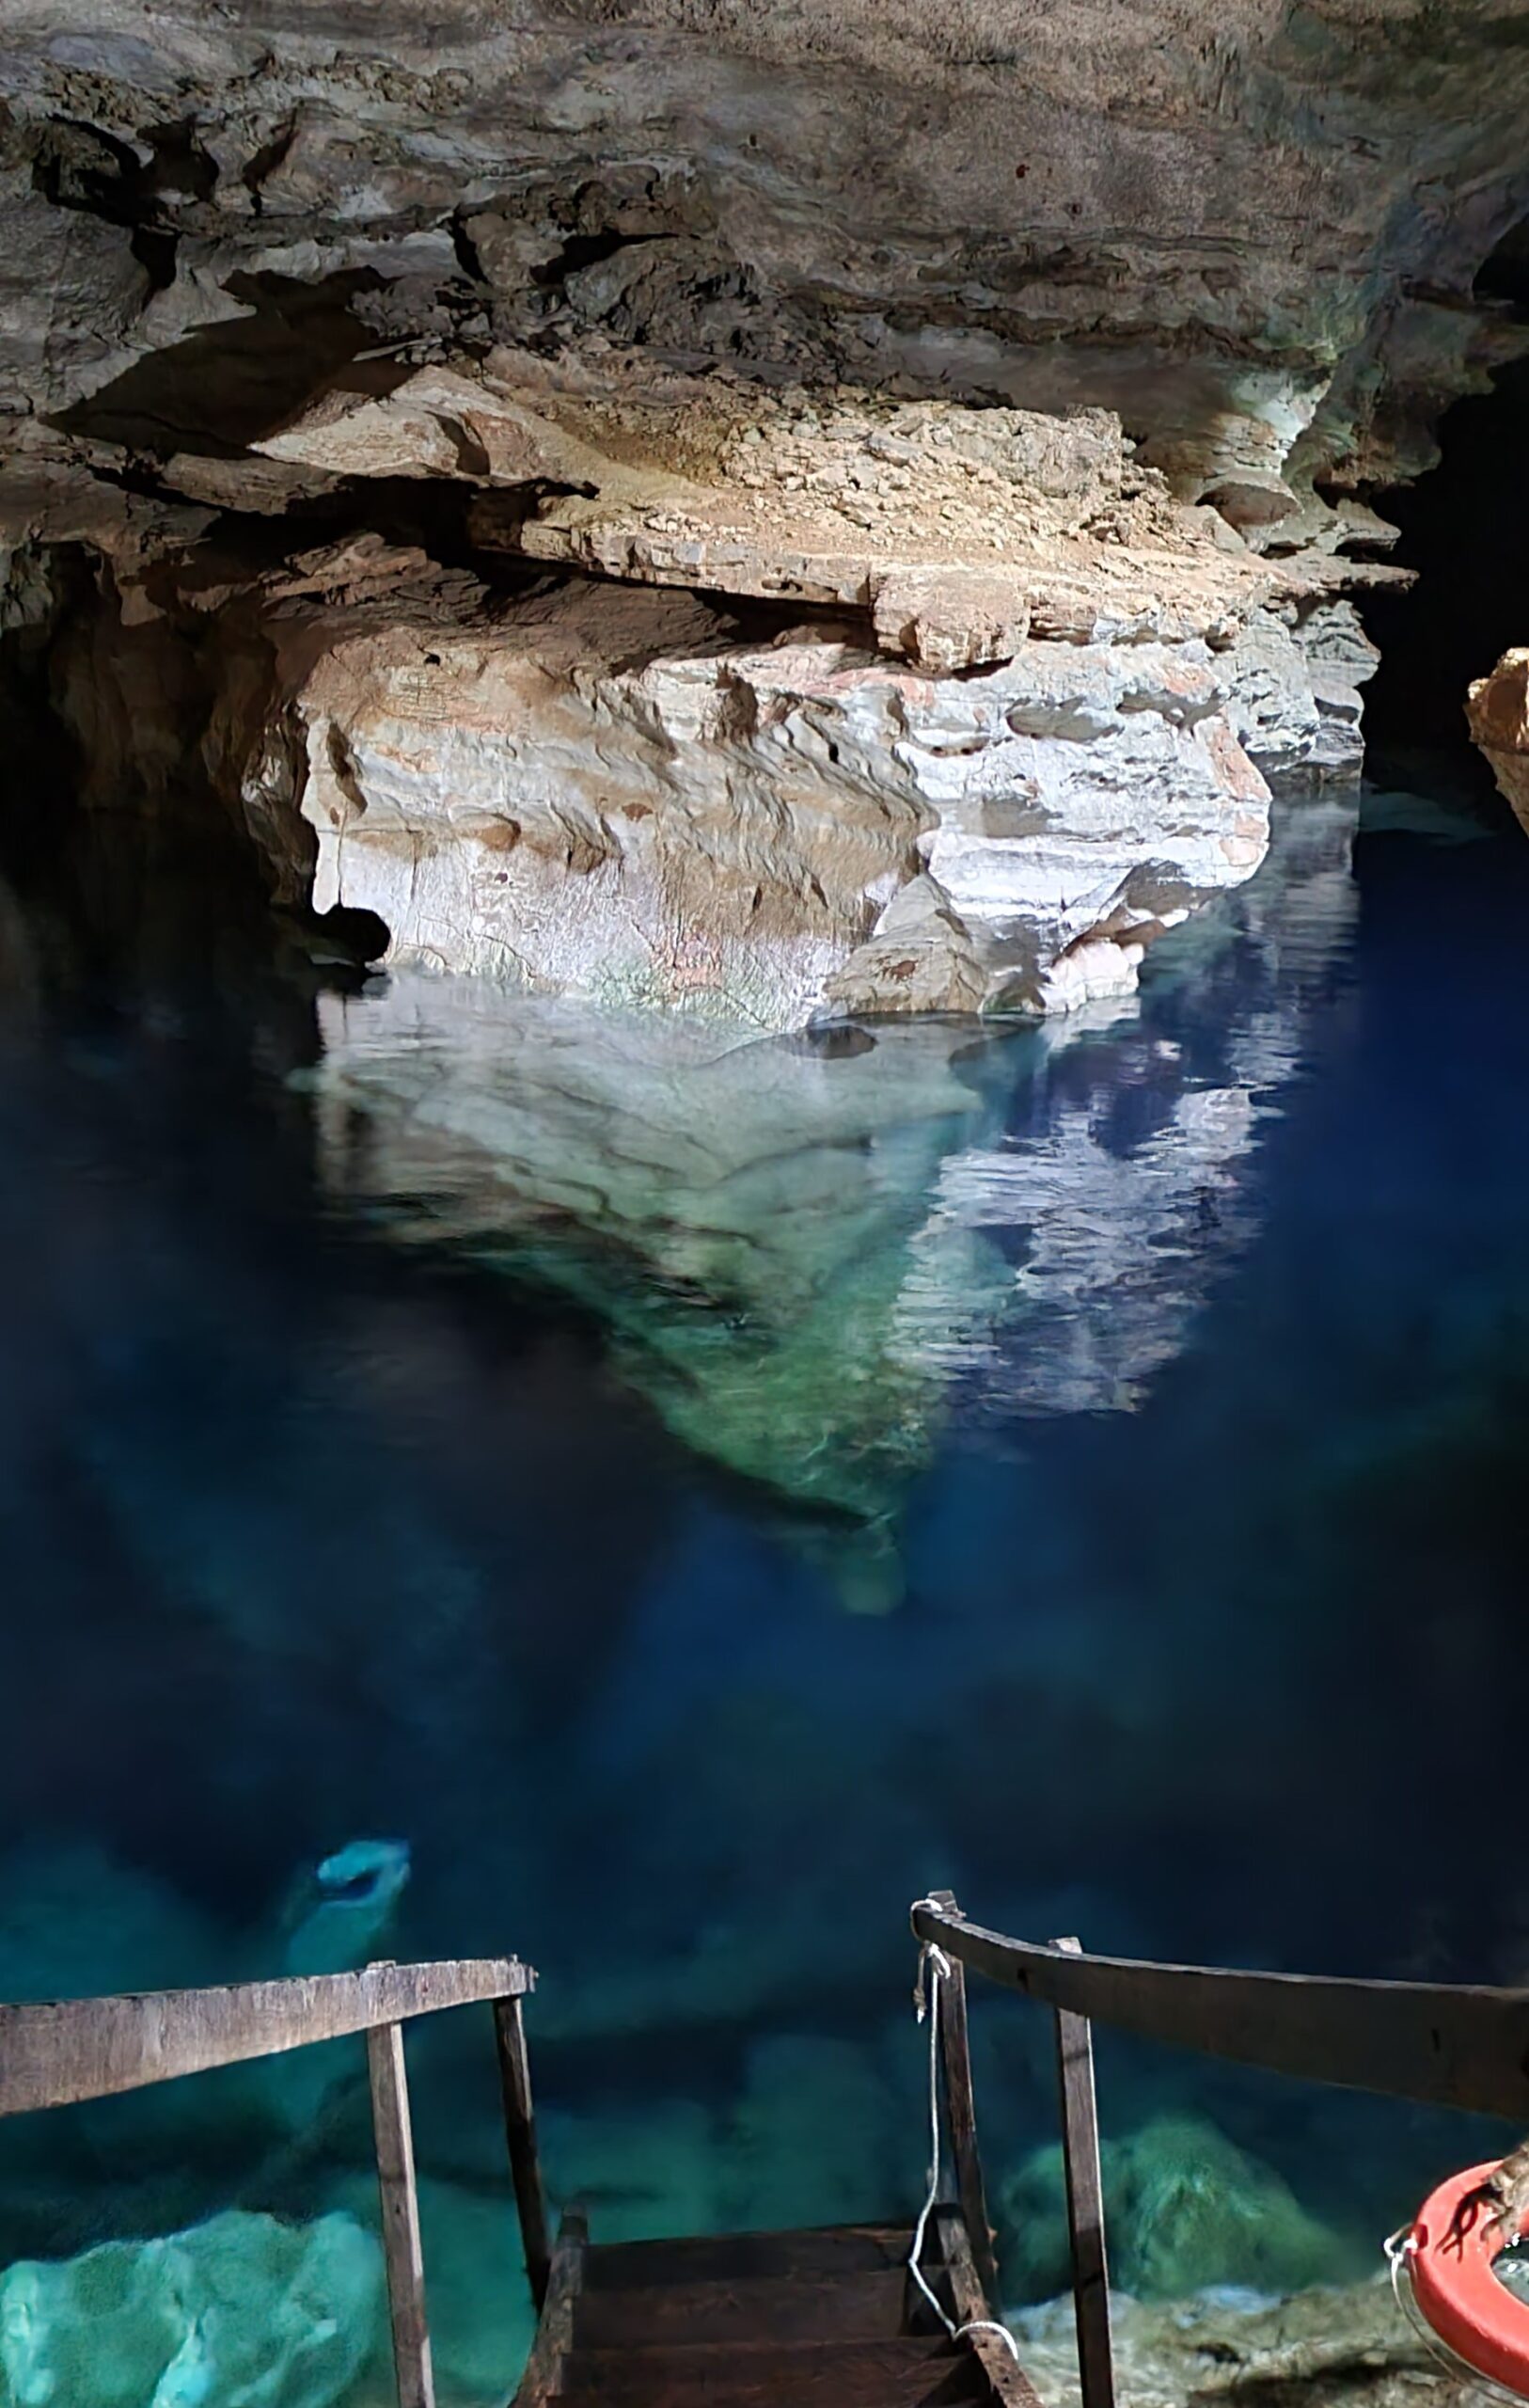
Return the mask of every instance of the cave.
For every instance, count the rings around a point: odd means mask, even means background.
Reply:
[[[1529,1719],[1521,1486],[1529,1435],[1529,1030],[1515,974],[1529,917],[1528,41],[1505,0],[0,0],[0,1538],[10,1713],[0,1779],[0,2403],[292,2408],[1068,2401],[1114,2316],[1129,2388],[1159,2402],[1453,2408],[1382,2281],[1378,2239],[1524,2128],[1525,1910],[1513,1770]],[[949,1882],[1033,1997],[969,1994],[988,2206],[967,2156],[936,2300],[1014,2334],[903,2330],[941,2035],[909,2016],[908,1901]],[[1073,2259],[1055,2101],[1059,2040],[1067,2126],[1098,2166],[1111,2261]],[[522,2040],[529,2032],[549,2194],[571,2209],[550,2276]],[[761,2293],[801,2335],[731,2363]],[[651,2347],[645,2269],[690,2270]],[[599,2363],[554,2365],[575,2327]]]
[[[1417,579],[1407,593],[1380,591],[1365,598],[1362,614],[1381,656],[1365,701],[1365,733],[1373,752],[1381,757],[1411,746],[1443,747],[1463,756],[1465,695],[1472,681],[1487,676],[1504,653],[1528,639],[1521,568],[1529,547],[1529,356],[1496,368],[1487,388],[1454,402],[1438,421],[1438,464],[1409,483],[1375,494],[1376,506],[1399,531],[1393,558]],[[1529,221],[1521,221],[1502,238],[1476,276],[1474,295],[1504,323],[1523,326],[1529,347]]]

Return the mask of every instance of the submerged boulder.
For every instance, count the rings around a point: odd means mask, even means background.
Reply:
[[[1233,2286],[1275,2294],[1321,2281],[1345,2269],[1343,2242],[1305,2211],[1280,2175],[1242,2152],[1210,2123],[1183,2115],[1157,2118],[1125,2141],[1105,2144],[1101,2155],[1112,2275],[1124,2290],[1145,2299],[1176,2299],[1212,2286]],[[1002,2186],[1000,2213],[1006,2231],[1002,2263],[1012,2289],[1030,2299],[1060,2287],[1068,2278],[1062,2149],[1052,2147],[1039,2151]]]
[[[182,2232],[146,2241],[107,2242],[64,2262],[19,2261],[0,2274],[0,2400],[7,2408],[327,2408],[346,2392],[373,2353],[380,2331],[383,2266],[378,2242],[351,2217],[338,2212],[296,2227],[266,2215],[231,2210]]]

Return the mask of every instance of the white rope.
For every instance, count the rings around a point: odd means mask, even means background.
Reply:
[[[1389,2266],[1392,2292],[1399,2311],[1436,2363],[1456,2382],[1463,2378],[1511,2408],[1521,2408],[1522,2397],[1479,2370],[1458,2353],[1427,2322],[1419,2307],[1411,2277],[1411,2260],[1418,2246],[1411,2226],[1403,2226],[1387,2238],[1382,2246]]]
[[[915,2227],[907,2267],[923,2297],[953,2341],[982,2331],[997,2335],[1004,2344],[1017,2366],[1020,2362],[1019,2349],[1007,2326],[993,2319],[977,2319],[958,2326],[946,2312],[925,2276],[920,2263],[929,2221],[936,2206],[940,2181],[940,2147],[938,2103],[938,2051],[941,1988],[953,1972],[948,1956],[934,1943],[926,1941],[922,1946],[914,1995],[917,2021],[929,2021],[929,2052],[930,2159],[927,2194]],[[934,1975],[932,1987],[926,1988],[926,1970]],[[919,1902],[933,1907],[933,1900]]]

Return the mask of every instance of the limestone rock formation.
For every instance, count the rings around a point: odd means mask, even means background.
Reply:
[[[1300,11],[1237,0],[1213,13],[1185,1],[1030,11],[1021,28],[989,1],[843,0],[812,21],[741,0],[552,9],[450,0],[426,23],[390,0],[341,33],[265,2],[229,16],[173,0],[148,40],[132,0],[6,0],[5,94],[16,229],[39,195],[80,263],[62,306],[15,240],[17,337],[50,354],[63,385],[99,393],[113,346],[148,354],[155,337],[132,312],[132,248],[108,233],[150,230],[147,304],[183,330],[209,288],[259,310],[256,279],[352,277],[374,342],[600,341],[743,364],[751,374],[965,391],[1043,410],[1080,402],[1116,408],[1179,476],[1215,484],[1246,521],[1249,491],[1296,483],[1309,460],[1346,470],[1424,448],[1430,408],[1483,373],[1505,332],[1470,296],[1472,272],[1521,209],[1520,142],[1526,72],[1500,9],[1469,0],[1432,12],[1409,0],[1325,0]],[[69,359],[58,330],[83,322],[95,352]]]
[[[1470,686],[1467,713],[1471,736],[1487,759],[1500,789],[1529,831],[1529,648],[1518,647],[1505,653],[1490,674]]]
[[[1211,21],[1194,0],[1030,9],[1019,32],[984,0],[841,0],[811,24],[781,7],[449,0],[426,26],[391,0],[342,33],[268,1],[233,12],[169,0],[149,43],[129,0],[57,8],[1,0],[0,622],[64,716],[92,807],[220,805],[254,843],[279,902],[377,911],[393,958],[734,1010],[779,1027],[826,1010],[1058,1010],[1123,990],[1153,934],[1257,864],[1269,782],[1352,775],[1367,650],[1348,596],[1394,572],[1365,491],[1427,463],[1439,408],[1522,347],[1523,332],[1472,279],[1523,209],[1519,142],[1529,69],[1483,0],[1321,0],[1300,10],[1239,0]]]
[[[640,581],[870,611],[878,641],[935,670],[1005,658],[1027,633],[1073,641],[1226,636],[1257,601],[1279,592],[1323,592],[1329,570],[1319,559],[1280,566],[1258,558],[1214,515],[1175,504],[1160,474],[1136,465],[1114,413],[1086,408],[1060,416],[938,402],[898,403],[865,388],[772,391],[722,370],[703,378],[656,367],[641,354],[541,356],[497,348],[481,366],[422,369],[380,397],[335,388],[256,448],[263,456],[331,478],[423,476],[462,481],[481,491],[469,525],[483,547]]]
[[[535,992],[698,1007],[765,1030],[799,1025],[822,1011],[1024,1009],[1128,989],[1150,938],[1258,866],[1268,841],[1268,791],[1230,732],[1215,659],[1202,644],[1103,646],[1023,642],[1002,665],[957,679],[918,674],[818,628],[786,629],[770,644],[730,642],[727,622],[701,602],[604,586],[564,588],[465,620],[403,606],[276,626],[277,682],[254,750],[261,763],[276,759],[276,730],[296,730],[302,814],[317,832],[314,903],[375,911],[390,931],[389,960],[494,973]]]

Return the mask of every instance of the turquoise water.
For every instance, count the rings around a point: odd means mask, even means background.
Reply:
[[[1290,800],[1267,870],[1154,953],[1138,999],[1036,1032],[891,1027],[738,1046],[703,1028],[611,1022],[437,981],[370,981],[156,896],[151,914],[23,882],[0,913],[0,1513],[11,1718],[0,1761],[0,1996],[80,1993],[402,1956],[518,1951],[542,1970],[530,2023],[552,2189],[589,2198],[596,2236],[878,2213],[917,2201],[923,2152],[906,1905],[938,1883],[990,1925],[1156,1956],[1362,1972],[1522,1979],[1529,1964],[1515,1772],[1529,1697],[1521,1633],[1529,1394],[1529,1019],[1519,1004],[1529,846],[1489,804],[1429,800]],[[1360,2271],[1432,2176],[1492,2144],[1484,2129],[1105,2043],[1099,2081],[1125,2220],[1116,2258],[1146,2287]],[[370,2156],[355,2060],[328,2056],[0,2129],[0,2265],[177,2230],[219,2209],[370,2222]],[[491,2400],[525,2346],[485,2010],[417,2033],[411,2053],[443,2394]],[[1017,2003],[992,1996],[975,2011],[979,2105],[1014,2299],[1055,2287],[1048,2031]],[[1163,2208],[1197,2175],[1238,2206],[1237,2262]],[[382,2398],[381,2375],[340,2354],[271,2399]],[[375,2323],[375,2295],[329,2258],[316,2293]],[[30,2346],[39,2365],[69,2318],[36,2292]],[[319,1869],[356,1842],[387,1843],[360,1880]]]

